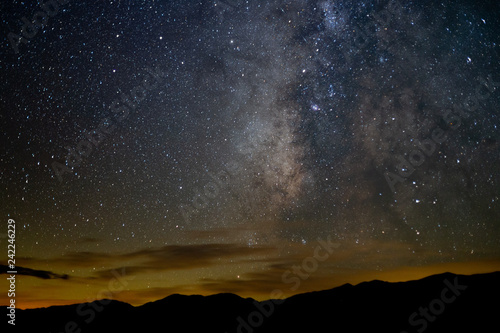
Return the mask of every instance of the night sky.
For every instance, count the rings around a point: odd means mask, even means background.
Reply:
[[[496,1],[314,1],[310,0],[122,1],[48,1],[53,7],[34,1],[7,1],[1,2],[0,101],[2,134],[0,155],[2,264],[7,262],[7,220],[16,220],[17,305],[23,308],[75,303],[109,297],[138,305],[176,293],[209,295],[223,291],[265,300],[277,288],[284,296],[370,280],[405,281],[447,271],[468,274],[500,270],[500,62],[500,4]],[[335,243],[327,258],[303,269],[320,244]],[[125,289],[110,295],[106,290],[110,280],[118,274],[127,281]]]

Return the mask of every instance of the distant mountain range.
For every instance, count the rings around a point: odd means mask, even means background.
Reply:
[[[296,295],[283,300],[271,300],[258,302],[250,298],[242,298],[233,294],[220,294],[209,296],[187,296],[175,294],[159,300],[136,307],[126,303],[112,300],[104,300],[80,304],[16,311],[15,331],[43,333],[128,332],[213,332],[222,333],[299,332],[303,333],[316,332],[382,332],[386,333],[417,332],[498,332],[500,312],[500,272],[467,276],[448,273],[431,276],[420,280],[396,283],[389,283],[376,280],[355,285],[347,284],[333,289]],[[9,325],[8,331],[12,331],[13,326]]]

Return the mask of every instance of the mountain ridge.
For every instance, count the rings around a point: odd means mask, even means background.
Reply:
[[[321,330],[335,323],[337,331],[353,332],[377,329],[387,332],[436,332],[461,331],[466,328],[475,330],[493,325],[500,306],[490,302],[500,295],[500,271],[490,273],[467,275],[459,275],[448,272],[429,276],[421,279],[402,282],[389,282],[378,280],[364,282],[354,285],[347,283],[334,288],[293,295],[285,299],[257,301],[252,298],[244,298],[232,293],[223,293],[206,296],[174,294],[137,306],[114,300],[98,300],[91,302],[16,311],[16,327],[26,331],[61,333],[106,332],[112,331],[131,332],[159,327],[168,327],[170,331],[188,331],[252,333],[285,331],[296,332]]]

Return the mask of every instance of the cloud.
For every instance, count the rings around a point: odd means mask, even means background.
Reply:
[[[251,247],[243,245],[233,244],[199,244],[195,245],[169,245],[157,248],[151,248],[120,254],[111,254],[92,252],[75,252],[51,259],[46,259],[26,258],[28,262],[38,263],[42,262],[51,267],[74,267],[86,268],[101,267],[105,268],[96,272],[97,278],[110,278],[112,270],[125,268],[128,274],[134,274],[176,270],[180,270],[207,267],[220,264],[221,260],[238,258],[238,257],[261,256],[272,253],[275,249],[271,247]]]
[[[233,244],[201,244],[199,245],[170,245],[159,248],[147,249],[116,256],[116,261],[125,261],[138,260],[140,264],[124,267],[128,274],[149,273],[153,272],[191,269],[211,266],[220,264],[220,260],[239,257],[244,257],[269,254],[275,248],[265,247],[251,247]],[[111,270],[102,270],[98,272],[99,277],[106,277],[110,276]]]
[[[66,280],[70,278],[70,276],[66,274],[58,274],[50,271],[40,270],[33,269],[24,267],[16,266],[17,275],[33,276],[34,277],[44,279],[61,279]],[[0,265],[0,274],[8,274],[7,271],[9,270],[7,265]]]

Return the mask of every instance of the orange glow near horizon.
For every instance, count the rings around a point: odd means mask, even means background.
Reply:
[[[362,282],[374,280],[380,280],[390,282],[401,282],[420,279],[432,275],[448,272],[466,275],[486,273],[500,270],[500,260],[492,260],[490,261],[453,263],[416,267],[401,267],[388,271],[356,270],[344,270],[330,276],[326,275],[324,271],[318,270],[317,274],[303,280],[298,290],[292,292],[290,284],[286,284],[281,281],[266,281],[267,285],[260,281],[263,291],[259,293],[252,289],[253,281],[241,279],[240,283],[236,284],[236,281],[227,281],[227,286],[221,285],[217,293],[201,285],[196,285],[162,288],[158,287],[148,288],[148,280],[141,281],[138,277],[131,278],[129,286],[120,291],[109,293],[106,284],[84,285],[78,281],[62,280],[42,280],[32,277],[17,275],[16,300],[16,308],[26,309],[82,303],[107,298],[125,302],[135,306],[139,306],[148,302],[155,301],[176,293],[189,295],[198,294],[206,296],[221,292],[231,292],[243,297],[249,297],[259,300],[264,300],[272,298],[271,290],[280,289],[283,293],[283,299],[296,294],[313,291],[329,289],[348,283],[355,285]],[[6,288],[7,284],[2,282],[1,287]],[[244,290],[247,285],[249,290]]]

